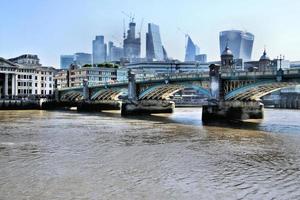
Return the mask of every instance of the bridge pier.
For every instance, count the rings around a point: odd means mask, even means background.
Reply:
[[[226,121],[235,120],[239,121],[243,120],[252,119],[262,119],[263,117],[264,106],[262,103],[255,101],[248,102],[236,101],[223,101],[213,105],[207,105],[203,106],[202,115],[202,121],[207,122],[212,122],[218,120]]]
[[[125,116],[126,115],[138,115],[143,114],[143,115],[147,114],[158,113],[171,113],[173,112],[175,107],[175,103],[171,101],[165,100],[144,100],[134,101],[126,100],[122,102],[121,115]]]

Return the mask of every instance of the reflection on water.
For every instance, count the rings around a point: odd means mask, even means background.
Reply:
[[[201,121],[201,109],[189,108],[176,109],[175,114],[166,114],[143,117],[132,117],[122,118],[118,112],[94,113],[31,111],[0,111],[0,199],[134,199],[300,199],[300,138],[299,111],[281,110],[266,110],[264,120],[258,123],[223,124],[204,126]]]

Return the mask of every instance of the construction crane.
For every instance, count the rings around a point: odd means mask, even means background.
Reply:
[[[187,48],[187,38],[190,37],[188,33],[184,33],[186,32],[182,31],[182,28],[181,30],[178,26],[177,29],[177,30],[183,34],[184,34],[185,38],[185,52]]]
[[[122,12],[123,14],[130,19],[130,22],[134,22],[134,14],[131,13],[129,14],[123,11]]]
[[[115,35],[111,35],[111,37],[115,39],[120,45],[122,48],[122,43]]]

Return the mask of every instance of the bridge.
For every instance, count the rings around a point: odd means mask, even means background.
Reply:
[[[121,115],[139,114],[162,113],[172,112],[174,108],[174,103],[169,99],[173,94],[185,88],[194,88],[198,90],[208,97],[209,101],[203,108],[202,120],[207,121],[221,119],[240,119],[263,118],[263,106],[261,102],[261,97],[281,89],[295,86],[300,84],[300,69],[279,70],[275,71],[253,72],[240,71],[222,72],[221,66],[212,64],[208,73],[178,74],[172,74],[167,76],[151,78],[142,80],[135,80],[135,74],[128,72],[128,81],[108,84],[102,84],[89,86],[87,81],[82,82],[84,86],[59,89],[55,93],[56,104],[62,106],[75,106],[83,110],[102,110],[121,109]]]

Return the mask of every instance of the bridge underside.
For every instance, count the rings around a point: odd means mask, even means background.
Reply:
[[[266,95],[279,90],[282,89],[291,87],[295,86],[299,84],[298,82],[274,82],[272,83],[250,84],[250,85],[243,87],[237,89],[228,93],[225,97],[225,101],[245,101],[243,102],[252,101],[257,101],[261,100],[260,98]]]
[[[123,91],[119,89],[106,89],[101,90],[95,93],[90,99],[92,101],[109,100],[113,101],[117,101],[119,96],[123,93]]]
[[[62,95],[62,98],[61,96],[60,101],[65,102],[76,102],[83,101],[84,99],[83,93],[78,91],[72,91],[70,92],[65,93],[67,94]]]
[[[169,100],[171,96],[177,92],[185,89],[186,88],[193,88],[200,91],[200,92],[209,97],[210,95],[209,89],[208,89],[201,87],[192,85],[172,84],[164,84],[166,85],[154,86],[149,88],[141,93],[138,98],[140,100]]]

